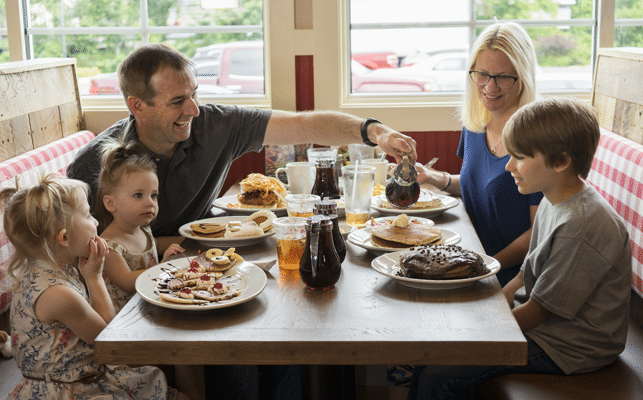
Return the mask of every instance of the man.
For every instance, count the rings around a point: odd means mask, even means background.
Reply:
[[[399,162],[403,153],[408,153],[413,162],[417,157],[414,140],[372,119],[365,120],[338,112],[304,112],[300,113],[254,109],[234,106],[213,104],[199,105],[196,93],[198,87],[194,65],[182,54],[163,44],[148,44],[134,51],[119,65],[118,71],[120,87],[131,114],[129,118],[119,121],[102,133],[81,150],[67,170],[68,176],[88,182],[94,194],[100,165],[102,138],[124,134],[130,140],[139,140],[156,161],[159,180],[159,214],[151,225],[154,236],[176,236],[182,224],[208,217],[214,199],[218,196],[232,162],[246,152],[260,150],[264,144],[281,145],[303,143],[314,143],[322,145],[341,145],[365,141],[379,146]]]

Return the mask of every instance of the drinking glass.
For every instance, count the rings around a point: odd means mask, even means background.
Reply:
[[[308,217],[313,216],[314,208],[314,204],[321,200],[319,196],[311,194],[288,194],[285,198],[288,204],[289,209],[292,217]]]
[[[365,144],[349,144],[348,146],[349,158],[351,165],[355,165],[357,160],[361,161],[367,159],[372,159],[374,156],[374,147],[369,146]]]
[[[373,186],[374,186],[375,167],[362,165],[357,166],[351,165],[342,168],[344,184],[344,193],[346,221],[350,226],[363,227],[370,217],[370,210]]]
[[[298,217],[282,217],[274,220],[273,224],[277,246],[278,263],[280,269],[291,270],[298,270],[300,261],[304,251],[306,240],[306,218]]]

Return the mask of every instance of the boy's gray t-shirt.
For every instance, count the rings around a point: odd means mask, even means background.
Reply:
[[[621,218],[594,188],[587,184],[585,189],[563,202],[554,206],[545,198],[541,203],[535,218],[529,250],[522,267],[525,286],[515,293],[514,301],[523,305],[530,297],[551,313],[543,323],[524,333],[537,343],[566,374],[587,372],[609,364],[623,351],[626,342],[631,275],[631,247],[628,233]]]

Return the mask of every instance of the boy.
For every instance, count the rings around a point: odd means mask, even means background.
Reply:
[[[594,188],[584,181],[588,174],[600,137],[596,114],[590,106],[573,99],[549,99],[527,104],[511,117],[503,130],[503,142],[511,157],[505,168],[512,174],[520,194],[542,192],[544,197],[536,214],[528,253],[518,275],[504,287],[503,291],[528,342],[528,363],[524,366],[508,366],[418,367],[414,372],[408,399],[467,398],[467,389],[495,376],[512,373],[550,373],[567,374],[588,372],[612,363],[625,347],[631,276],[631,249],[628,233],[622,220]]]

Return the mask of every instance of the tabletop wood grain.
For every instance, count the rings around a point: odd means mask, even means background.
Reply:
[[[352,365],[423,364],[520,365],[526,363],[527,344],[512,314],[495,277],[486,278],[468,287],[450,290],[425,290],[408,288],[373,270],[369,263],[378,255],[348,243],[347,256],[342,265],[342,275],[335,288],[324,292],[309,291],[300,280],[297,272],[283,272],[276,266],[267,272],[268,282],[263,292],[253,300],[233,307],[199,311],[182,311],[163,308],[146,302],[137,294],[102,332],[95,341],[95,354],[97,362],[111,364],[303,364]],[[462,236],[461,246],[483,254],[483,250],[461,202],[458,206],[433,219],[437,225],[457,232]],[[236,248],[247,261],[276,259],[276,240],[272,237],[258,245]],[[185,244],[191,252],[201,245],[188,240]]]

